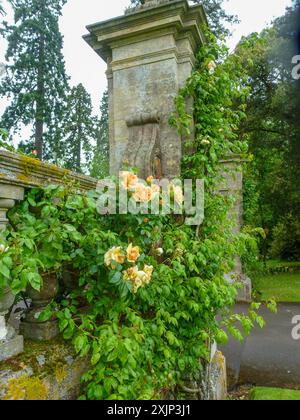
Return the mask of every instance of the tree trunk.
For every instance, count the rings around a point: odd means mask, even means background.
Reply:
[[[45,89],[44,71],[45,67],[44,65],[45,63],[45,43],[44,36],[42,33],[40,37],[39,48],[39,62],[37,84],[36,112],[35,121],[35,146],[37,153],[38,158],[41,160],[43,159],[43,145],[44,123],[44,111]]]
[[[80,173],[81,171],[81,130],[79,130],[78,142],[77,143],[76,160],[76,172]]]

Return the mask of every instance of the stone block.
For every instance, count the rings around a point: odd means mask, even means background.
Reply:
[[[214,356],[211,362],[210,369],[209,392],[209,400],[221,401],[227,399],[227,378],[226,359],[220,351],[216,351]]]
[[[22,321],[20,325],[20,331],[26,339],[29,339],[35,341],[49,341],[57,337],[60,333],[57,320],[49,321],[41,323],[35,322]]]
[[[25,350],[23,354],[0,363],[0,400],[77,400],[82,391],[81,377],[86,372],[89,367],[89,359],[77,357],[71,346],[60,340],[56,340],[48,343],[37,343],[30,341],[25,341]]]
[[[0,341],[0,362],[1,362],[16,356],[23,352],[24,348],[23,336],[18,335],[8,340],[6,340]]]

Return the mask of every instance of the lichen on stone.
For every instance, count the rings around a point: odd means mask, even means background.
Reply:
[[[29,377],[24,375],[19,378],[11,379],[8,383],[6,393],[2,400],[46,400],[48,391],[47,387],[44,382],[40,379],[36,377]]]

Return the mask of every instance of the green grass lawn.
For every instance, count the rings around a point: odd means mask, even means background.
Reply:
[[[284,400],[282,401],[295,400],[299,400],[300,402],[300,391],[296,391],[284,389],[274,388],[255,388],[251,391],[250,398],[251,400],[264,401],[277,401]]]
[[[253,280],[255,290],[260,293],[259,298],[263,300],[267,300],[273,298],[278,302],[300,302],[300,271],[295,273],[288,273],[269,275],[270,274],[259,276]]]

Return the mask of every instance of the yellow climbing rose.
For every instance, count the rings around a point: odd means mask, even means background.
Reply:
[[[138,259],[140,256],[140,250],[138,246],[134,247],[133,244],[130,244],[127,249],[127,260],[132,263],[135,263]]]
[[[115,262],[122,264],[125,262],[125,256],[124,252],[121,247],[113,247],[105,254],[104,258],[105,264],[106,266],[110,266]]]

